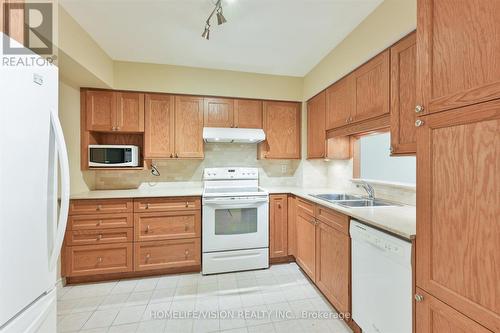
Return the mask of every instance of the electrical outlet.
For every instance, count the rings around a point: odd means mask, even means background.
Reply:
[[[284,175],[287,171],[287,165],[282,165],[281,167],[281,171]]]

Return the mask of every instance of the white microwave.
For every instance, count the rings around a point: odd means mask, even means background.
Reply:
[[[88,151],[89,161],[89,167],[135,167],[139,166],[139,147],[131,145],[89,145]]]

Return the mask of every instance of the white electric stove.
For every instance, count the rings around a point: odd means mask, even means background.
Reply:
[[[204,173],[202,240],[203,253],[202,258],[202,274],[209,274],[257,269],[269,267],[269,218],[268,213],[269,193],[258,186],[258,168],[205,168]]]

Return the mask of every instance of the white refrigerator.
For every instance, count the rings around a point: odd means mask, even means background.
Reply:
[[[6,55],[0,42],[0,154],[0,333],[56,332],[56,298],[57,264],[66,227],[69,201],[69,172],[67,152],[61,127],[58,117],[58,70],[56,66],[50,65],[34,54],[22,55]]]

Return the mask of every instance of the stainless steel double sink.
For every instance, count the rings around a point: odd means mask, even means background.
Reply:
[[[325,201],[336,204],[346,207],[352,208],[361,207],[367,207],[390,206],[400,206],[400,205],[386,201],[378,199],[373,199],[365,198],[361,196],[354,195],[341,193],[334,193],[332,194],[309,194],[312,196]]]

